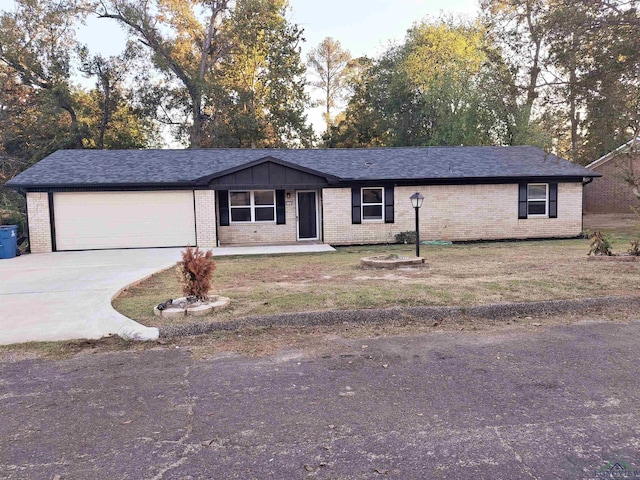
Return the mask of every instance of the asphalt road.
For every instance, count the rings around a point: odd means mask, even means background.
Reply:
[[[230,356],[197,360],[185,349],[172,347],[140,352],[86,354],[64,361],[28,360],[0,363],[0,478],[7,479],[394,479],[564,479],[635,478],[632,470],[640,470],[640,322],[624,323],[592,323],[481,333],[449,332],[416,336],[340,341],[334,354],[321,356],[292,351],[258,359]],[[608,461],[628,469],[623,477],[605,471]]]

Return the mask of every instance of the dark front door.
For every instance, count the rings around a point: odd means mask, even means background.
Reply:
[[[314,191],[298,191],[297,196],[298,226],[298,239],[303,240],[318,239],[317,213],[317,193]]]

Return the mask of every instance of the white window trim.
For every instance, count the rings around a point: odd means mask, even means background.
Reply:
[[[362,187],[360,192],[361,196],[361,223],[384,223],[385,219],[385,187],[380,187],[375,186],[371,187]],[[382,192],[382,201],[379,203],[367,203],[366,206],[374,206],[381,205],[382,214],[381,218],[373,219],[365,219],[364,213],[364,209],[365,205],[363,191],[366,190],[371,190],[374,189],[380,189]]]
[[[276,194],[275,190],[261,189],[259,190],[232,190],[228,191],[229,217],[230,224],[272,223],[276,223],[277,218],[276,205]],[[250,192],[250,204],[241,206],[232,206],[231,201],[231,197],[232,193],[241,193],[244,192]],[[260,192],[273,192],[273,205],[255,205],[255,191]],[[255,220],[255,208],[268,208],[273,207],[273,220]],[[233,221],[232,209],[245,209],[250,208],[250,213],[251,221]]]
[[[549,218],[549,183],[527,183],[527,218]],[[544,198],[545,206],[545,214],[529,214],[529,206],[530,202],[535,202],[539,203],[543,201],[540,199],[529,199],[528,191],[530,186],[545,186],[545,200]]]

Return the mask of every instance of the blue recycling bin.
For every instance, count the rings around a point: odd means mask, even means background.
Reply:
[[[16,256],[17,248],[17,225],[0,225],[0,259],[4,259],[13,258]]]

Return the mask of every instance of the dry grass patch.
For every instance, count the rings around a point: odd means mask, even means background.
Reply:
[[[113,337],[96,340],[83,340],[63,342],[47,342],[0,346],[0,361],[11,362],[37,358],[49,360],[62,360],[80,356],[129,351],[141,352],[146,350],[179,348],[188,351],[196,359],[235,355],[250,357],[274,356],[275,360],[365,352],[362,348],[370,339],[378,338],[435,334],[455,335],[461,333],[496,335],[540,332],[555,325],[566,325],[578,322],[625,322],[636,318],[636,310],[615,307],[560,315],[523,316],[503,319],[458,318],[426,323],[404,318],[378,323],[353,323],[308,327],[279,326],[275,327],[249,327],[231,332],[216,332],[211,334],[180,338],[167,339],[151,342],[132,342]]]
[[[51,360],[62,360],[72,358],[78,355],[106,352],[129,351],[133,350],[140,351],[152,348],[157,345],[151,342],[139,342],[126,340],[114,335],[115,336],[104,337],[100,339],[82,339],[65,341],[31,342],[7,345],[0,345],[0,361],[12,362],[39,358]]]
[[[466,306],[489,303],[581,298],[608,295],[629,295],[638,293],[637,280],[639,264],[587,262],[588,239],[460,244],[449,246],[423,246],[421,252],[426,259],[426,267],[394,270],[361,269],[358,263],[361,257],[391,253],[410,256],[413,248],[405,245],[342,247],[336,253],[242,257],[223,257],[218,259],[213,293],[231,297],[232,303],[227,310],[196,319],[200,321],[222,321],[250,316],[287,312],[339,309],[380,308],[393,306],[452,305]],[[173,270],[168,270],[127,291],[113,303],[121,313],[145,324],[159,326],[176,322],[153,317],[152,306],[181,294]],[[636,234],[632,227],[626,230],[618,226],[611,230],[615,250],[627,249],[627,242]],[[187,316],[184,321],[195,321]]]

